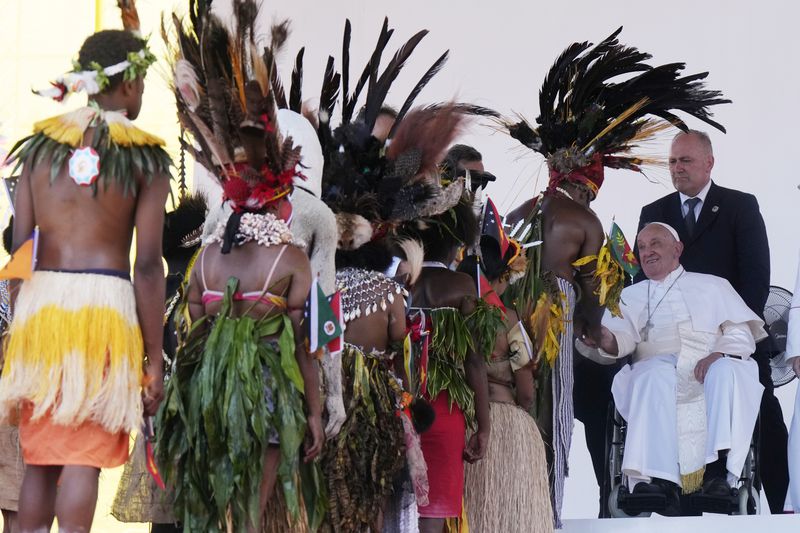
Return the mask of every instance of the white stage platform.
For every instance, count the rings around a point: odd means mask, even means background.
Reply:
[[[566,533],[723,533],[800,533],[800,515],[764,515],[742,516],[705,515],[701,517],[665,517],[654,515],[648,518],[610,519],[568,519],[564,521],[564,528],[558,531]]]

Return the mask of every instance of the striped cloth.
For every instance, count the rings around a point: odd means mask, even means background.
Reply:
[[[576,303],[576,293],[571,283],[556,276],[559,291],[566,297],[562,300],[562,311],[564,319],[564,330],[560,338],[559,351],[552,377],[553,425],[552,435],[553,457],[553,469],[551,494],[555,527],[561,529],[561,510],[564,492],[565,479],[568,475],[568,464],[574,419],[573,392],[574,379],[573,360],[573,325],[572,318]]]

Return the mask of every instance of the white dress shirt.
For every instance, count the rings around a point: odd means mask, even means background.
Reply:
[[[699,220],[700,214],[712,182],[710,179],[708,182],[695,197],[690,197],[679,191],[679,195],[681,203],[681,208],[682,216],[685,218],[688,213],[688,207],[685,201],[691,198],[696,198],[700,199],[694,209],[695,221]]]

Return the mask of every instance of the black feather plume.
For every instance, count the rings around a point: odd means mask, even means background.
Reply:
[[[709,107],[729,102],[720,91],[706,89],[704,82],[707,73],[682,76],[684,63],[673,63],[656,66],[646,63],[652,56],[635,48],[620,44],[618,38],[622,27],[595,46],[587,42],[574,43],[561,53],[547,73],[539,94],[540,115],[536,119],[536,129],[524,120],[504,123],[510,135],[526,146],[550,158],[557,153],[571,152],[564,161],[577,168],[587,163],[592,154],[600,153],[607,157],[607,165],[638,170],[642,160],[631,154],[632,149],[659,128],[653,118],[662,119],[681,129],[688,128],[675,111],[686,113],[722,131],[724,127],[711,118]]]
[[[385,18],[379,35],[377,44],[356,85],[352,95],[348,99],[348,106],[343,108],[342,119],[342,123],[348,123],[352,118],[360,94],[368,80],[370,80],[372,71],[376,72],[373,80],[377,80],[377,70],[379,67],[382,54],[390,39],[394,30],[388,28],[388,18]]]
[[[334,62],[334,58],[329,56],[325,71],[320,97],[319,113],[321,123],[324,118],[326,122],[329,121],[335,106],[339,91],[340,74],[335,71]]]
[[[444,67],[449,55],[449,50],[443,53],[426,72],[412,90],[400,109],[393,125],[387,137],[391,138],[396,130],[397,127],[411,107],[416,98],[421,91],[440,70]]]
[[[345,109],[349,107],[349,81],[350,55],[349,53],[351,37],[351,24],[348,18],[346,20],[343,34],[342,53],[342,65],[341,82],[342,98],[342,108]]]
[[[289,103],[289,109],[298,113],[301,113],[302,103],[302,94],[303,72],[303,62],[305,47],[302,47],[298,52],[296,57],[295,66],[292,73]]]
[[[416,47],[429,32],[426,30],[421,30],[413,36],[402,46],[397,51],[379,78],[373,79],[377,76],[378,68],[377,62],[373,65],[373,69],[370,79],[370,85],[366,104],[364,121],[367,126],[372,129],[390,88],[392,84],[399,74],[408,59]]]
[[[263,59],[264,63],[267,67],[269,74],[269,80],[273,97],[278,108],[286,108],[287,106],[285,91],[282,82],[278,73],[276,58],[276,50],[271,47],[265,47],[263,54]]]

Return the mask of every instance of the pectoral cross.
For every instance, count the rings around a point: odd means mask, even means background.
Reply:
[[[653,323],[648,319],[642,331],[641,338],[642,336],[643,341],[648,341],[649,339],[649,334],[650,330],[654,327]]]

